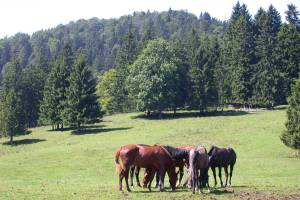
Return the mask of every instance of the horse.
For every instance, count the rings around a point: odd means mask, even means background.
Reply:
[[[140,180],[139,182],[139,177],[140,167],[133,165],[132,167],[131,165],[130,174],[130,185],[133,189],[133,177],[135,173],[136,178],[137,186],[141,187]],[[137,146],[141,146],[142,147],[146,146],[148,147],[151,145],[141,144],[137,144]]]
[[[209,161],[211,169],[212,169],[215,182],[215,187],[217,184],[216,176],[216,172],[215,168],[218,167],[219,171],[219,178],[221,183],[221,187],[223,187],[222,176],[221,171],[223,166],[224,168],[226,178],[225,187],[227,186],[228,176],[228,166],[230,166],[230,170],[229,187],[231,184],[231,180],[234,166],[236,162],[236,155],[235,151],[231,148],[230,147],[226,148],[221,148],[214,146],[212,146],[209,151],[208,153],[209,157]]]
[[[128,180],[128,176],[131,166],[137,166],[141,168],[146,168],[149,173],[149,184],[148,188],[151,192],[151,183],[154,177],[154,174],[157,170],[159,174],[159,183],[160,191],[164,191],[164,179],[166,172],[168,173],[172,191],[175,191],[176,187],[177,177],[175,170],[175,166],[172,159],[170,155],[163,147],[159,146],[141,146],[133,144],[129,144],[119,148],[116,152],[115,157],[115,163],[116,169],[119,173],[119,190],[122,191],[122,181],[125,176],[127,191],[131,191],[129,187]],[[122,162],[120,165],[119,158]]]
[[[184,174],[184,167],[185,165],[188,166],[189,155],[189,151],[192,147],[190,146],[184,146],[179,148],[172,147],[172,146],[165,145],[161,146],[166,149],[171,156],[174,162],[175,166],[175,167],[179,167],[179,171],[178,170],[177,174],[179,173],[179,180],[177,186],[178,187],[180,186],[182,178]],[[144,176],[143,183],[143,187],[146,187],[148,183],[148,179],[149,180],[147,175],[148,171],[146,171]],[[159,177],[157,174],[156,179],[156,187],[158,186],[159,182]]]
[[[209,189],[208,178],[209,162],[209,158],[206,149],[202,146],[198,146],[198,147],[191,150],[190,149],[189,158],[189,165],[190,163],[189,170],[189,181],[192,188],[192,191],[194,195],[195,193],[196,186],[198,188],[199,192],[203,193],[202,188],[206,186],[207,183],[208,185],[208,191],[210,191]],[[200,177],[199,174],[199,170],[200,172]]]

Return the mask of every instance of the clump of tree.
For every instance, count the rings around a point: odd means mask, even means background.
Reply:
[[[53,61],[53,66],[45,85],[43,100],[41,107],[41,122],[46,123],[52,123],[52,129],[59,129],[63,130],[64,125],[75,126],[79,131],[82,125],[86,124],[95,123],[102,116],[100,108],[97,101],[96,90],[96,81],[92,74],[92,72],[86,64],[84,55],[80,52],[74,62],[73,54],[70,46],[66,45],[63,50],[61,56],[57,59]]]
[[[282,132],[281,139],[284,144],[296,150],[297,155],[299,155],[300,145],[300,77],[292,86],[291,91],[291,95],[288,100],[289,106],[287,112],[287,121],[285,125],[286,127],[286,131]]]
[[[128,85],[130,94],[136,100],[137,110],[146,111],[149,115],[151,111],[155,111],[159,113],[166,109],[175,109],[176,99],[178,98],[181,85],[180,84],[179,61],[174,55],[174,51],[169,43],[162,39],[156,39],[149,42],[147,46],[129,69]]]

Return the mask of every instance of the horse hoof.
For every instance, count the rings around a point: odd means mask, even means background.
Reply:
[[[211,193],[211,191],[212,190],[208,189],[208,193]]]

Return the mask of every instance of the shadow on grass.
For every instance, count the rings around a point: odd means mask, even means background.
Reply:
[[[131,117],[134,119],[139,119],[158,120],[169,120],[181,118],[203,117],[222,116],[240,116],[250,114],[250,113],[243,111],[237,111],[231,110],[229,111],[222,111],[210,112],[200,113],[195,111],[187,112],[179,112],[175,114],[173,113],[163,113],[160,115],[157,113],[153,113],[149,116],[145,115],[147,114],[142,114],[135,116]]]
[[[66,127],[62,129],[48,130],[46,131],[53,132],[57,132],[62,131],[60,132],[69,131],[75,131],[76,129],[76,127]],[[87,125],[83,127],[86,129],[91,129],[95,128],[93,129],[99,128],[106,127],[103,125]]]
[[[23,145],[32,144],[42,142],[47,140],[44,139],[22,139],[24,140],[19,140],[13,141],[13,142],[12,146]],[[6,141],[8,142],[4,142],[3,145],[11,145],[10,141]]]
[[[108,132],[119,131],[128,130],[132,128],[133,127],[123,127],[125,128],[119,127],[121,128],[99,128],[89,129],[85,129],[78,131],[76,130],[72,131],[72,135],[78,135],[95,134],[99,134]]]

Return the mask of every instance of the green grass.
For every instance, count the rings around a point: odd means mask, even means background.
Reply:
[[[200,194],[192,195],[190,190],[179,189],[174,193],[170,192],[160,193],[156,189],[150,194],[146,189],[134,188],[132,193],[118,191],[118,177],[115,171],[114,162],[114,154],[116,149],[124,144],[135,143],[181,145],[196,145],[203,144],[208,148],[213,144],[226,147],[231,146],[237,151],[237,161],[232,181],[233,188],[228,189],[234,193],[217,192],[203,196],[208,198],[227,199],[235,197],[241,192],[249,192],[260,191],[267,194],[273,192],[281,194],[300,193],[300,159],[293,156],[293,151],[282,144],[279,138],[280,134],[284,129],[284,123],[286,119],[285,110],[279,111],[267,111],[235,116],[189,117],[163,120],[151,120],[135,118],[138,114],[123,114],[104,117],[103,122],[89,134],[75,135],[70,131],[60,132],[49,131],[50,127],[42,127],[33,129],[30,135],[15,137],[19,144],[12,147],[2,144],[8,139],[0,138],[0,199],[131,199],[200,199]],[[214,182],[210,178],[211,185]]]

